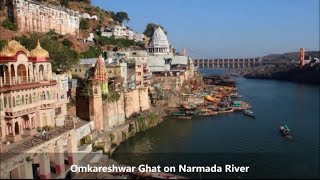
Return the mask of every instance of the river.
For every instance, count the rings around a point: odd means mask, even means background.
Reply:
[[[319,119],[320,86],[314,85],[308,85],[282,81],[245,79],[241,77],[236,77],[238,93],[242,95],[241,99],[253,105],[252,109],[255,113],[256,119],[251,118],[238,112],[213,116],[197,117],[190,120],[184,120],[168,119],[158,126],[136,135],[121,144],[111,157],[121,163],[136,166],[143,164],[166,166],[175,166],[177,172],[179,164],[194,166],[216,165],[224,167],[226,163],[238,166],[249,166],[249,173],[175,173],[191,178],[288,178],[312,178],[319,177],[320,148]],[[292,132],[293,139],[287,139],[280,134],[278,127],[286,123]],[[213,74],[219,71],[211,70],[203,70],[202,74]]]

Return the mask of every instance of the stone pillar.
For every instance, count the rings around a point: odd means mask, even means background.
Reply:
[[[14,179],[33,179],[33,173],[32,166],[32,162],[26,162],[24,163],[15,169],[11,171],[11,178]]]
[[[72,165],[77,164],[77,139],[74,135],[69,137],[68,138],[67,150],[68,152],[68,159],[69,165]]]
[[[48,154],[44,153],[43,153],[38,156],[40,156],[39,159],[40,175],[40,179],[49,179],[51,178],[50,163],[49,157]]]
[[[56,174],[60,175],[64,173],[65,172],[64,157],[64,150],[62,145],[57,145],[54,149],[55,153],[54,151],[55,166],[56,170]]]

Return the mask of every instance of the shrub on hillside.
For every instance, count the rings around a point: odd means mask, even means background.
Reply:
[[[18,41],[24,46],[28,49],[34,49],[36,46],[38,40],[40,40],[41,44],[41,46],[49,52],[50,57],[52,66],[52,70],[56,72],[59,71],[66,71],[70,69],[71,67],[79,62],[79,54],[75,51],[65,46],[59,41],[51,37],[57,37],[56,35],[52,35],[39,33],[31,33],[30,38],[25,36],[21,36],[14,38]]]
[[[63,6],[67,7],[68,9],[69,5],[69,0],[60,0],[60,5]]]
[[[7,44],[5,40],[0,40],[0,50],[2,50],[6,45]]]
[[[69,48],[74,44],[68,39],[64,39],[62,42],[63,45]]]
[[[104,53],[103,52],[102,49],[93,47],[91,46],[88,50],[80,54],[80,58],[96,58],[100,55]]]
[[[88,19],[81,19],[80,22],[79,28],[82,29],[89,29],[89,23]]]
[[[9,30],[16,31],[17,29],[17,25],[9,20],[7,19],[5,19],[4,21],[3,19],[2,26],[3,27],[7,29],[11,29]]]

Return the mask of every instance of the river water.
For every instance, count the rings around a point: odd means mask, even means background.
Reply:
[[[320,86],[314,85],[308,85],[282,81],[246,79],[239,76],[237,80],[238,93],[242,95],[240,99],[248,102],[253,105],[252,109],[255,113],[256,119],[251,118],[238,112],[213,116],[197,117],[190,120],[173,119],[169,118],[156,127],[140,133],[121,144],[111,157],[121,163],[136,166],[144,164],[176,167],[175,174],[183,175],[190,178],[304,178],[312,178],[319,177],[320,148],[319,119]],[[223,171],[226,164],[233,164],[237,166],[249,166],[249,173],[185,173],[179,172],[178,165],[199,166],[212,166],[214,165],[223,167]],[[279,131],[279,125],[286,124],[291,129],[293,138],[289,139],[282,136]],[[202,74],[214,74],[220,72],[215,70],[204,70]]]

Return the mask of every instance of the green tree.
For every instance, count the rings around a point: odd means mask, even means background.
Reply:
[[[5,40],[0,40],[0,52],[7,44]]]
[[[63,39],[62,44],[67,47],[69,48],[74,44],[68,39]]]
[[[114,20],[122,24],[125,20],[127,23],[130,19],[127,13],[125,12],[117,12],[115,15]]]
[[[103,52],[101,48],[96,48],[91,46],[88,50],[80,54],[80,57],[83,58],[96,58],[100,55],[104,53]]]
[[[71,67],[79,62],[79,54],[75,51],[63,45],[60,41],[56,40],[51,37],[56,37],[56,35],[45,34],[39,33],[31,33],[30,38],[25,36],[16,37],[16,40],[20,41],[20,43],[30,50],[35,48],[38,40],[40,40],[41,45],[44,49],[48,51],[50,56],[52,66],[52,70],[56,72],[59,71],[66,71],[70,69]]]
[[[62,6],[69,7],[69,0],[60,0],[60,5]]]
[[[0,3],[0,11],[2,11],[4,9],[5,5],[3,0],[1,0]]]
[[[79,28],[82,29],[89,29],[89,23],[88,19],[81,19],[80,21]]]
[[[116,13],[113,11],[109,11],[108,13],[113,20],[115,19],[115,17]]]
[[[148,25],[146,27],[145,31],[143,33],[144,35],[150,38],[152,37],[154,32],[157,27],[161,27],[162,29],[162,31],[163,29],[166,35],[167,33],[164,29],[162,25],[157,24],[153,23],[148,23]]]
[[[5,19],[4,21],[3,19],[2,26],[3,27],[7,29],[11,29],[9,30],[16,31],[17,29],[17,25],[9,20],[7,19]]]

